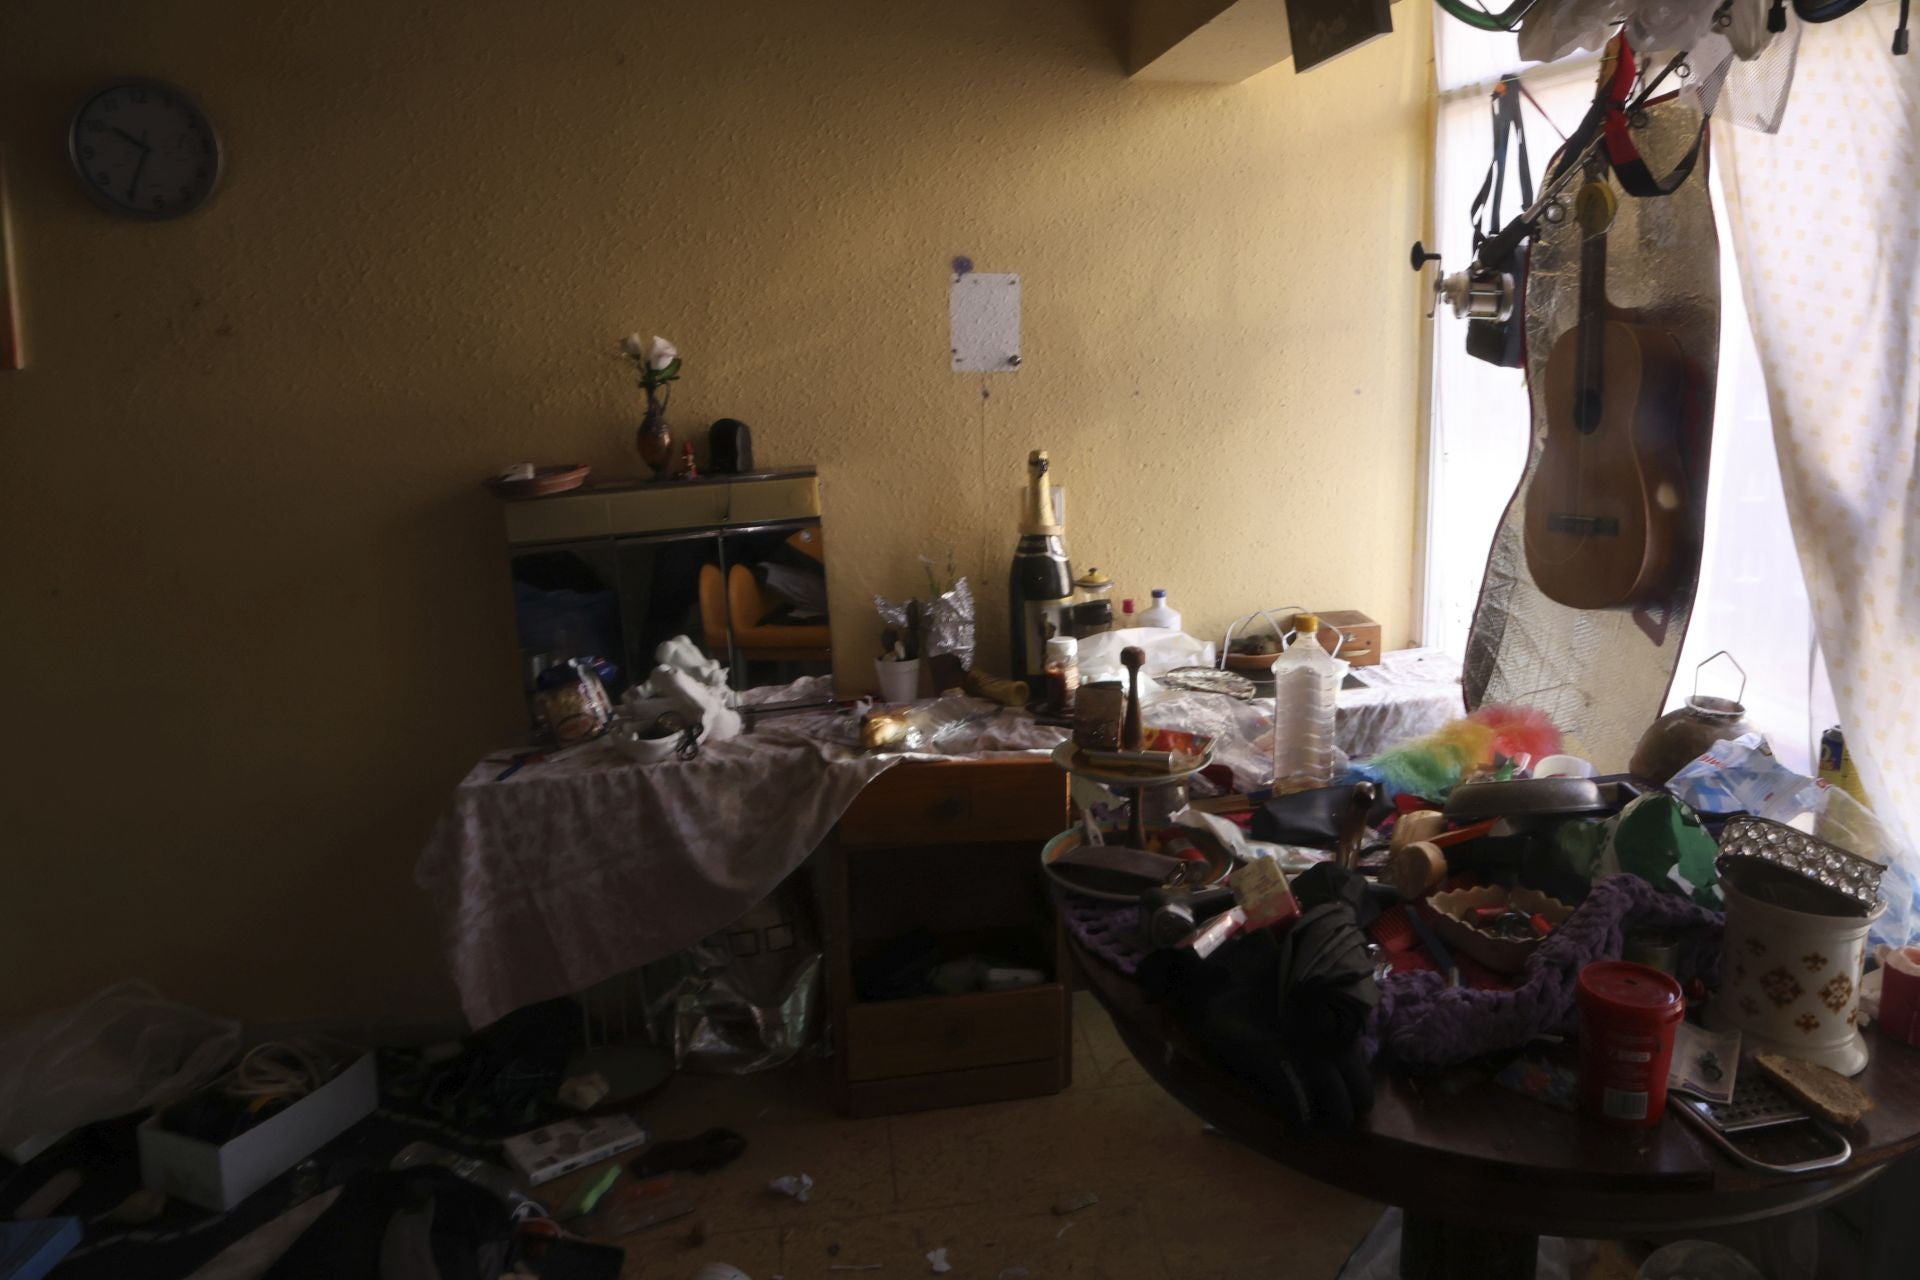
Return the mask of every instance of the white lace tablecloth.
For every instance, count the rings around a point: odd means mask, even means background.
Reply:
[[[704,746],[693,761],[640,766],[603,740],[501,778],[507,751],[479,765],[458,785],[416,868],[416,880],[432,901],[464,1012],[475,1027],[484,1025],[521,1006],[575,991],[680,951],[732,923],[778,886],[816,848],[868,781],[901,760],[928,756],[866,754],[853,747],[851,718],[838,713],[797,713],[765,719],[754,732]],[[981,718],[938,744],[943,755],[983,755],[1051,747],[1065,735],[1026,716],[976,704]]]
[[[575,991],[678,952],[721,930],[757,904],[805,860],[871,779],[899,761],[1051,748],[1066,734],[1021,714],[972,702],[977,717],[936,744],[938,755],[868,754],[856,749],[852,717],[835,711],[766,717],[752,733],[704,746],[695,760],[640,766],[603,741],[500,778],[506,751],[479,765],[458,785],[416,868],[416,880],[432,901],[464,1012],[479,1027],[523,1005]],[[1337,740],[1350,755],[1366,755],[1462,715],[1457,664],[1426,649],[1385,654],[1381,665],[1357,673],[1370,687],[1340,693]],[[1250,788],[1266,781],[1270,716],[1262,703],[1240,704],[1212,695],[1173,694],[1149,707],[1147,720],[1217,735],[1216,758],[1232,767],[1236,785]]]

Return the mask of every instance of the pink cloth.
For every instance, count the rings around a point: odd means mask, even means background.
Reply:
[[[770,718],[751,734],[706,746],[694,761],[638,766],[609,744],[596,744],[496,781],[504,765],[482,762],[458,785],[415,870],[440,919],[450,966],[468,1020],[480,1027],[523,1005],[580,990],[689,947],[741,917],[802,863],[870,780],[906,756],[865,754],[848,745],[848,717],[822,713]],[[1052,747],[1064,735],[1018,714],[983,712],[983,720],[940,745],[954,755]]]

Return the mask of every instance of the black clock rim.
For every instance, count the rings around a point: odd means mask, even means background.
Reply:
[[[82,97],[70,115],[68,131],[68,152],[70,167],[81,187],[96,205],[115,215],[148,222],[172,221],[201,209],[219,188],[224,173],[225,147],[219,132],[197,100],[171,83],[148,77],[117,77],[99,83]],[[202,123],[214,143],[213,178],[191,203],[160,211],[131,208],[102,194],[88,176],[79,154],[80,140],[78,131],[87,108],[109,91],[143,88],[164,92],[186,105]]]

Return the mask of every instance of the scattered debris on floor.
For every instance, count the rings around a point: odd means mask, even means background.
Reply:
[[[1060,1227],[1055,1236],[1056,1240],[1061,1239],[1070,1230],[1076,1225],[1074,1221],[1070,1220]]]
[[[882,1269],[882,1264],[876,1263],[866,1263],[864,1264],[832,1264],[827,1268],[831,1271],[848,1272],[875,1271]]]
[[[1098,1195],[1090,1190],[1069,1195],[1054,1204],[1051,1211],[1057,1216],[1066,1216],[1097,1204],[1099,1199]]]
[[[996,1280],[1027,1280],[1032,1275],[1028,1268],[1016,1265],[1003,1269],[999,1274]]]
[[[564,1080],[557,1091],[557,1099],[563,1105],[580,1112],[590,1111],[610,1094],[611,1087],[605,1077],[596,1071]]]
[[[704,1263],[694,1274],[691,1280],[752,1280],[747,1274],[731,1264],[716,1262]]]
[[[775,1193],[788,1196],[802,1203],[806,1203],[815,1183],[810,1175],[802,1173],[795,1175],[783,1175],[772,1180],[768,1185],[769,1190]]]
[[[944,1274],[952,1270],[952,1266],[947,1257],[947,1250],[944,1246],[929,1251],[926,1256],[932,1272],[936,1274]]]

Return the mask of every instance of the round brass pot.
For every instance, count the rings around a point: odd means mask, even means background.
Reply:
[[[1640,738],[1628,767],[1632,775],[1664,785],[1681,768],[1710,749],[1718,741],[1735,738],[1749,731],[1742,703],[1728,699],[1695,694],[1684,705],[1659,718]]]

